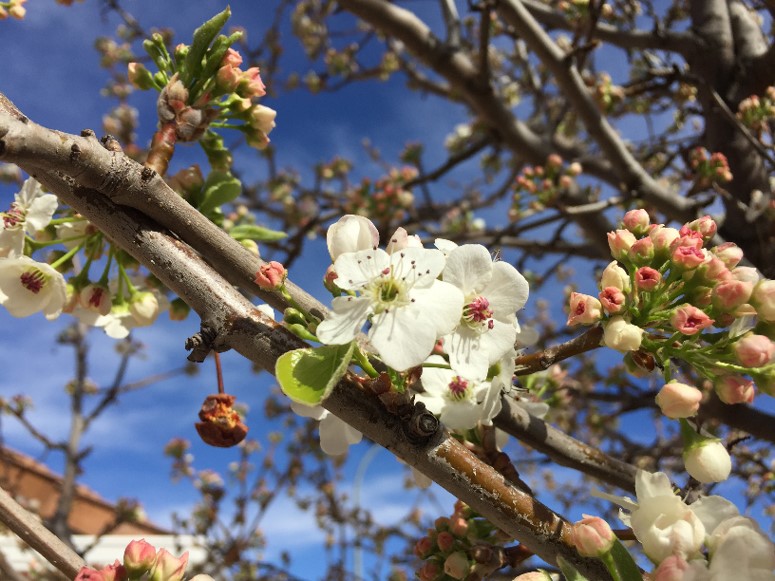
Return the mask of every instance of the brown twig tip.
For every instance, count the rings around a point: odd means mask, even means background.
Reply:
[[[515,374],[520,376],[546,370],[552,365],[561,361],[580,354],[600,347],[604,329],[599,325],[589,329],[580,335],[564,343],[549,347],[539,352],[521,356],[516,358],[516,367]]]

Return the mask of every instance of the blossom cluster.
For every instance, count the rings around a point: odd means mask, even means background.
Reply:
[[[757,135],[760,140],[764,132],[769,132],[769,124],[775,116],[775,86],[769,86],[766,90],[763,96],[753,95],[741,101],[738,107],[737,116],[738,120]]]
[[[76,576],[74,581],[127,581],[143,579],[149,581],[180,581],[184,579],[189,557],[187,552],[178,558],[165,549],[156,550],[151,544],[142,539],[131,541],[126,547],[123,558],[123,562],[116,561],[111,565],[98,569],[83,567]],[[188,581],[215,581],[208,575],[201,574],[191,577]]]
[[[709,187],[714,183],[725,183],[731,181],[733,177],[726,157],[723,153],[717,152],[711,153],[706,149],[702,147],[696,147],[689,152],[688,159],[688,165],[691,170],[691,175],[696,182],[695,189],[704,189]]]
[[[44,193],[38,181],[28,178],[7,211],[0,214],[0,302],[14,317],[26,317],[41,311],[48,319],[55,319],[63,312],[70,313],[84,323],[101,328],[112,338],[125,338],[133,327],[151,325],[167,304],[166,299],[148,280],[130,277],[126,269],[136,267],[137,263],[127,255],[109,250],[104,258],[109,243],[82,217],[69,211],[54,219],[59,200],[52,194]],[[35,250],[51,249],[45,262],[37,261],[30,256]],[[86,262],[77,269],[73,257],[80,252],[84,253]],[[93,267],[101,271],[100,277],[93,281],[90,274]],[[118,273],[112,280],[109,276],[115,263]],[[73,274],[67,281],[64,275],[69,273]],[[104,262],[97,266],[97,261],[103,258]],[[62,246],[65,250],[51,250]]]
[[[362,216],[346,215],[328,229],[328,247],[333,263],[326,276],[326,285],[335,296],[330,313],[316,328],[317,340],[328,345],[347,345],[366,327],[369,347],[390,368],[399,374],[423,366],[422,392],[416,396],[450,428],[460,430],[473,429],[479,422],[488,423],[500,409],[500,391],[511,386],[514,369],[515,345],[521,334],[515,313],[527,302],[528,282],[511,264],[493,259],[484,246],[472,244],[460,245],[439,238],[434,249],[425,249],[418,238],[399,228],[391,238],[385,250],[378,248],[379,234],[373,223]]]
[[[775,281],[761,278],[755,269],[739,265],[743,252],[731,242],[707,248],[716,231],[716,223],[708,216],[692,221],[677,229],[651,223],[645,210],[632,210],[625,215],[622,228],[607,235],[614,260],[603,271],[597,296],[573,292],[570,297],[568,325],[601,323],[604,329],[603,344],[625,353],[625,362],[631,372],[639,376],[658,368],[670,379],[672,360],[682,360],[713,384],[720,399],[728,404],[751,403],[756,386],[772,396],[775,392]],[[674,381],[666,384],[656,399],[665,416],[682,420],[696,414],[703,394],[695,387]],[[726,479],[728,458],[717,440],[686,441],[687,466],[706,465],[707,455],[720,461],[715,476],[698,471],[689,472],[702,481]]]
[[[351,213],[356,213],[367,216],[379,223],[388,224],[403,220],[407,211],[414,204],[414,196],[410,190],[403,186],[417,176],[417,169],[407,166],[400,169],[394,168],[385,176],[373,182],[365,177],[359,185],[349,190],[343,203],[343,211]]]
[[[561,192],[568,189],[573,184],[575,179],[582,171],[581,165],[577,161],[566,166],[561,156],[557,154],[551,154],[544,165],[525,166],[515,180],[511,207],[509,211],[509,219],[515,221],[525,217],[528,211],[538,211],[553,203]],[[522,197],[527,197],[527,205],[529,209],[525,208],[525,201]]]
[[[620,518],[631,528],[646,554],[656,567],[650,577],[655,581],[683,580],[704,581],[735,579],[772,579],[775,566],[775,546],[752,519],[740,515],[734,504],[720,496],[705,496],[688,505],[672,490],[667,474],[638,471],[636,478],[637,502],[604,494],[597,494],[614,501],[628,512],[620,512]]]

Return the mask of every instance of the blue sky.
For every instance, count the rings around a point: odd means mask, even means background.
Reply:
[[[86,463],[82,481],[110,500],[123,496],[138,497],[152,520],[166,526],[173,511],[185,512],[196,496],[187,484],[169,484],[169,462],[162,456],[163,445],[175,436],[192,440],[197,468],[222,470],[238,456],[235,450],[216,450],[199,443],[192,425],[203,397],[214,390],[213,363],[208,359],[197,376],[166,381],[123,397],[121,404],[105,413],[85,437],[84,444],[95,446]],[[114,14],[102,15],[96,0],[66,8],[45,0],[29,4],[25,22],[0,21],[0,87],[34,122],[75,134],[88,127],[101,132],[101,118],[116,103],[100,96],[98,90],[107,80],[92,42],[97,35],[112,36],[118,20]],[[373,82],[330,94],[310,96],[305,90],[262,101],[278,111],[277,127],[271,135],[280,164],[304,168],[339,155],[364,162],[361,140],[368,136],[388,160],[393,160],[408,140],[428,142],[426,168],[442,161],[444,138],[466,117],[462,109],[404,89],[400,80],[388,83]],[[51,324],[40,316],[18,321],[0,308],[0,396],[22,393],[30,395],[36,403],[30,417],[52,437],[65,438],[68,428],[64,386],[73,374],[72,349],[56,344],[55,337],[68,323],[67,316]],[[127,378],[129,383],[185,364],[184,339],[198,330],[198,320],[193,316],[180,324],[164,320],[150,328],[135,330],[134,337],[145,344],[143,356],[132,361]],[[269,559],[282,549],[290,550],[300,562],[294,572],[306,578],[315,578],[314,558],[322,541],[311,518],[299,514],[287,503],[279,503],[264,522],[269,542]],[[407,495],[401,485],[403,470],[387,451],[380,451],[367,470],[362,495],[363,506],[374,507],[386,524],[403,519]],[[145,28],[173,26],[178,40],[187,41],[195,27],[227,4],[211,1],[181,3],[138,0],[125,3]],[[261,421],[263,396],[273,383],[269,374],[254,375],[248,362],[232,352],[223,355],[226,387],[256,412],[248,415],[252,437],[261,438],[269,428]],[[325,300],[320,283],[328,259],[320,240],[310,243],[307,256],[291,270],[291,279]],[[232,24],[245,26],[251,39],[258,39],[273,16],[274,0],[231,2]],[[89,376],[99,385],[109,385],[118,363],[114,342],[95,330],[88,338],[92,347]],[[14,420],[2,417],[2,434],[7,444],[37,457],[41,449]],[[131,102],[141,110],[140,141],[148,141],[155,127],[155,93],[136,93]],[[348,488],[369,445],[354,447],[344,469]],[[236,155],[238,167],[248,178],[262,166],[247,148]],[[16,188],[0,185],[0,210],[7,207]],[[410,7],[432,17],[437,3],[413,2]],[[300,62],[297,45],[289,43],[286,57],[289,66]],[[554,286],[552,311],[559,319],[561,311],[560,289]],[[452,501],[442,493],[442,508],[434,517],[451,511]],[[55,454],[45,460],[55,471],[61,468],[61,460]],[[382,174],[378,167],[367,165],[373,178]],[[558,479],[567,478],[567,471],[560,469]],[[583,509],[567,516],[578,519]]]

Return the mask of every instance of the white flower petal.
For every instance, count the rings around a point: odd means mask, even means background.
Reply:
[[[467,298],[474,293],[479,294],[491,281],[493,274],[493,264],[492,259],[488,251],[484,246],[476,244],[466,244],[455,249],[449,253],[443,277],[444,281],[459,287]]]
[[[356,215],[345,215],[329,227],[327,233],[327,245],[332,261],[336,260],[341,254],[376,248],[379,242],[379,233],[373,223],[365,217]]]
[[[321,420],[329,414],[328,410],[327,410],[321,406],[308,406],[291,400],[290,405],[292,410],[296,415],[317,420]]]
[[[517,310],[521,309],[526,304],[529,294],[529,286],[525,278],[509,263],[499,261],[492,264],[492,279],[483,290],[481,294],[487,298],[493,311],[495,318],[501,320],[512,320]]]
[[[334,264],[334,269],[338,276],[336,283],[342,290],[358,290],[377,277],[385,269],[391,265],[391,257],[384,251],[380,249],[366,250],[342,254],[337,259]]]
[[[436,336],[440,337],[449,333],[457,326],[461,318],[464,298],[462,293],[457,287],[436,279],[430,289],[413,289],[412,295],[415,300],[415,305],[421,308],[425,319],[431,318],[430,324],[434,326]],[[421,324],[418,319],[417,325]]]
[[[332,302],[332,309],[328,314],[325,320],[321,322],[317,329],[317,337],[323,344],[346,344],[353,340],[366,322],[371,309],[371,302],[364,297],[343,296],[334,298]]]
[[[321,448],[326,455],[339,456],[346,453],[350,445],[360,442],[362,438],[362,434],[334,415],[330,413],[324,416],[319,425],[320,442]]]
[[[42,310],[49,319],[58,317],[67,299],[66,283],[62,275],[49,265],[45,263],[40,263],[27,256],[0,259],[0,302],[9,312],[13,317],[26,317]]]
[[[402,279],[411,287],[419,289],[431,287],[445,267],[445,259],[442,253],[438,250],[413,247],[408,247],[390,256],[393,272],[396,277]]]
[[[369,339],[385,363],[397,371],[403,371],[421,364],[431,352],[438,336],[435,327],[434,322],[429,314],[416,304],[412,304],[403,308],[390,310],[374,316],[372,320],[372,326],[369,332]]]
[[[27,210],[26,219],[27,231],[31,233],[44,229],[50,222],[59,204],[56,196],[52,194],[43,194],[34,200]]]

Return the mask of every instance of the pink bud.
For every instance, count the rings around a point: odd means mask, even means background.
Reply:
[[[680,235],[677,229],[663,226],[664,225],[652,225],[649,232],[649,236],[654,243],[655,253],[659,255],[663,255],[669,250],[673,243],[678,239]]]
[[[440,563],[436,561],[426,561],[417,572],[417,576],[420,581],[435,581],[442,572]]]
[[[219,89],[226,94],[234,92],[243,78],[240,70],[231,66],[221,66],[216,73],[216,82]]]
[[[637,239],[630,231],[621,229],[607,234],[609,247],[614,258],[619,259],[623,259],[627,257],[630,249]]]
[[[433,541],[430,536],[425,536],[417,541],[414,547],[414,554],[421,559],[423,559],[430,555],[433,551],[434,545]]]
[[[156,551],[154,547],[143,539],[131,541],[127,546],[124,553],[124,566],[129,574],[133,576],[140,575],[148,571],[153,565],[156,559]]]
[[[714,320],[709,318],[705,312],[692,305],[687,304],[675,309],[671,318],[671,325],[678,331],[685,335],[694,335],[713,324]]]
[[[740,306],[748,302],[751,296],[753,289],[753,284],[746,282],[733,279],[732,280],[722,281],[713,288],[712,295],[712,304],[718,309],[725,312],[732,312]]]
[[[682,555],[674,554],[664,559],[659,565],[657,569],[653,572],[651,577],[652,581],[683,581],[685,578],[685,574],[689,568],[689,564]]]
[[[599,300],[592,296],[580,293],[572,292],[570,297],[569,316],[566,325],[573,326],[581,324],[589,325],[595,323],[602,317],[601,304]]]
[[[701,276],[702,279],[712,284],[727,280],[731,280],[733,277],[731,272],[721,259],[711,254],[703,253],[706,261],[697,268],[696,275]]]
[[[756,309],[758,316],[762,319],[769,322],[775,322],[775,280],[762,280],[754,287],[751,302]]]
[[[440,550],[445,553],[449,552],[455,544],[455,539],[453,535],[448,531],[443,531],[438,533],[436,540],[436,543],[439,549]]]
[[[256,274],[255,281],[258,286],[264,290],[277,290],[281,288],[287,277],[287,272],[283,265],[275,260],[270,262],[260,265],[259,270]]]
[[[189,555],[187,551],[179,558],[175,557],[165,549],[159,549],[156,560],[150,572],[150,581],[182,581],[188,563]]]
[[[685,231],[692,230],[698,232],[706,242],[716,234],[717,228],[716,222],[708,215],[702,217],[686,224],[681,228],[680,233],[683,235]]]
[[[622,222],[625,228],[637,236],[642,236],[648,231],[650,224],[650,218],[648,212],[643,209],[636,209],[627,212],[624,217]]]
[[[671,258],[672,263],[677,267],[683,270],[691,270],[696,268],[704,262],[706,258],[702,250],[689,246],[678,246],[672,251]]]
[[[654,259],[655,251],[653,240],[647,236],[636,241],[630,248],[628,254],[630,258],[635,264],[642,265],[649,264]]]
[[[735,243],[727,242],[713,248],[711,252],[724,262],[725,265],[730,269],[734,268],[743,258],[743,251]]]
[[[574,524],[571,535],[571,541],[581,556],[589,557],[599,557],[609,552],[613,546],[616,538],[611,528],[606,521],[598,517],[586,515],[583,515],[583,519]]]
[[[714,385],[715,390],[719,398],[723,402],[730,405],[742,403],[752,403],[755,396],[755,391],[754,382],[742,376],[734,375],[728,375],[718,378]]]
[[[755,285],[761,281],[761,277],[756,269],[752,267],[736,266],[738,267],[733,268],[731,272],[733,278],[737,280],[745,281],[750,282]]]
[[[703,393],[696,387],[674,381],[671,381],[663,386],[660,390],[655,399],[657,404],[664,415],[672,419],[687,418],[696,414],[703,397]]]
[[[733,350],[738,360],[743,366],[751,368],[764,366],[771,362],[775,353],[775,344],[767,337],[763,335],[749,334],[737,341],[733,346]]]
[[[265,86],[260,76],[260,72],[258,67],[252,67],[243,72],[241,81],[238,92],[240,96],[248,98],[261,97],[266,94]]]
[[[653,268],[644,266],[637,270],[635,276],[635,284],[638,289],[650,292],[657,288],[661,281],[662,277],[661,273]]]
[[[243,61],[242,57],[238,51],[232,48],[229,48],[223,58],[221,62],[221,66],[239,67]]]
[[[615,287],[606,287],[599,295],[600,302],[607,313],[614,314],[621,312],[624,308],[626,300],[624,293],[619,289]]]

